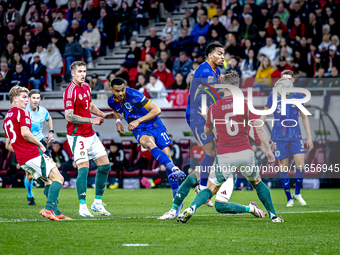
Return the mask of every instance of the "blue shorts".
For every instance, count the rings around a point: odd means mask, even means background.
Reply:
[[[159,149],[163,150],[165,148],[169,146],[172,146],[172,142],[168,135],[167,130],[165,127],[166,126],[158,126],[158,127],[153,129],[139,130],[134,130],[132,131],[134,135],[138,142],[139,144],[140,142],[140,138],[144,135],[146,135],[151,136],[155,138],[155,142]]]
[[[195,138],[201,145],[202,146],[204,145],[212,139],[214,138],[214,134],[212,132],[210,135],[206,135],[204,131],[204,129],[205,123],[202,124],[193,126],[194,127],[190,127],[193,133]]]
[[[287,158],[296,154],[300,154],[305,153],[304,145],[302,140],[298,140],[294,141],[274,141],[277,145],[277,149],[274,153],[275,157],[275,159],[279,160]]]

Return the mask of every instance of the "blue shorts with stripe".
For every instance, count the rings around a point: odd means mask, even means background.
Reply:
[[[300,154],[305,153],[304,145],[302,140],[287,141],[275,140],[277,141],[274,140],[275,143],[276,141],[277,149],[274,153],[276,159],[278,160],[288,158],[296,154]]]

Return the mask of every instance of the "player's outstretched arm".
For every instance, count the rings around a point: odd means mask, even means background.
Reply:
[[[7,150],[12,152],[15,153],[11,145],[9,138],[6,138],[5,143],[5,147]]]
[[[269,163],[271,163],[275,161],[275,158],[271,149],[266,131],[262,125],[262,121],[260,120],[255,120],[253,123],[254,128],[255,126],[256,132],[257,134],[262,143],[262,144],[265,148],[266,152],[266,155],[268,159]]]
[[[118,112],[114,111],[113,112],[114,117],[116,120],[116,124],[117,132],[121,134],[125,134],[124,129],[124,127],[121,122],[122,117]]]
[[[90,104],[90,112],[95,115],[106,119],[110,119],[115,117],[114,113],[112,112],[106,114],[99,110],[93,103],[92,101]]]
[[[157,105],[152,102],[150,102],[148,106],[144,109],[147,109],[149,112],[144,116],[129,123],[128,130],[131,131],[135,128],[142,122],[150,120],[156,117],[161,114],[161,110]]]
[[[46,149],[42,143],[36,139],[32,133],[31,134],[30,128],[26,126],[22,126],[21,129],[21,134],[27,142],[28,142],[32,143],[38,146],[43,153],[44,151],[45,153]]]
[[[300,112],[303,122],[307,135],[307,147],[309,150],[310,152],[314,147],[314,145],[312,139],[310,124],[307,114],[306,116],[301,110]]]
[[[75,111],[72,109],[69,109],[65,110],[65,119],[69,122],[76,124],[88,124],[101,125],[103,122],[103,118],[86,118],[78,116],[73,113]]]

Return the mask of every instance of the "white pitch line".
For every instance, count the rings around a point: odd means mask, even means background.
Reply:
[[[132,219],[151,219],[160,217],[158,216],[146,216],[144,217],[118,217],[88,218],[78,218],[70,220],[72,221],[92,221],[99,220],[97,221],[104,220],[111,220]],[[5,223],[26,222],[45,222],[48,220],[46,219],[6,219],[0,218],[0,223]],[[303,213],[301,214],[308,213],[335,213],[340,212],[340,210],[322,210],[318,211],[314,211],[286,212],[279,212],[276,214],[298,214]],[[214,216],[212,217],[238,216],[245,215],[243,214],[204,214],[202,215],[195,215],[195,217],[207,217]]]

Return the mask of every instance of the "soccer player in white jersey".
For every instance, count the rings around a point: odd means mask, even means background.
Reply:
[[[79,202],[80,204],[78,215],[82,217],[94,217],[87,208],[86,203],[87,180],[89,169],[89,160],[93,159],[98,166],[95,181],[95,199],[91,207],[92,210],[106,216],[112,215],[104,208],[102,198],[106,185],[109,171],[111,167],[104,147],[92,128],[92,125],[101,125],[105,119],[114,118],[114,112],[105,114],[94,105],[91,99],[91,90],[89,84],[85,83],[86,71],[86,63],[80,61],[76,61],[71,64],[70,68],[73,79],[69,86],[65,89],[64,96],[65,119],[67,120],[67,137],[69,144],[74,156],[74,160],[77,164],[78,174],[76,183]],[[91,113],[100,117],[94,118],[91,117]]]

